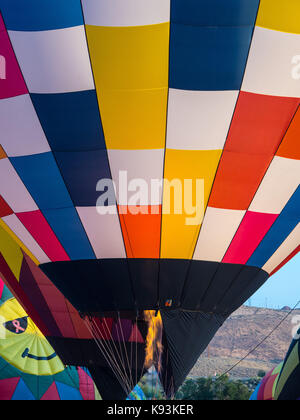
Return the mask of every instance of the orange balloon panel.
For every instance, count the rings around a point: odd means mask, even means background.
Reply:
[[[119,206],[120,219],[125,245],[128,258],[159,258],[160,248],[161,213],[161,206]]]
[[[3,159],[7,157],[7,156],[2,146],[0,144],[0,159]]]
[[[272,156],[235,153],[224,151],[215,181],[210,200],[209,205],[211,207],[239,210],[244,210],[248,208],[255,194],[260,183],[272,160]]]

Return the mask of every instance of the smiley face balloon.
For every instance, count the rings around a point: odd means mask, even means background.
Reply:
[[[4,298],[0,302],[0,356],[13,366],[25,373],[41,376],[54,375],[65,370],[64,366],[49,343],[15,298],[13,298],[6,294],[9,298],[4,302]]]

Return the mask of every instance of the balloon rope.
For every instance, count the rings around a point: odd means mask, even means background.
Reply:
[[[153,370],[154,364],[154,341],[153,339],[152,346],[152,364],[153,362],[152,369],[152,399],[155,399],[153,398],[154,394],[154,368]],[[152,322],[152,331],[154,332],[155,327],[154,326],[154,317],[151,318]]]
[[[118,349],[112,336],[112,331],[107,324],[106,319],[105,317],[104,319],[105,325],[107,332],[110,336],[111,338],[110,343],[112,350],[112,354],[114,351],[112,346],[113,344],[117,357],[118,355],[119,362],[116,363],[120,363],[123,367],[124,369],[124,375],[127,377],[126,371],[124,366],[123,365],[125,364],[122,361],[122,359]]]
[[[156,378],[156,382],[155,395],[158,395],[159,383],[160,381],[159,374],[161,370],[162,366],[162,328],[160,328],[159,331],[159,335],[158,340],[159,346],[160,347],[156,346],[156,351],[158,363],[158,369]]]
[[[132,339],[131,339],[130,344],[130,366],[133,366],[133,346]],[[132,329],[134,324],[132,321]],[[132,377],[132,382],[133,380],[133,375]],[[131,338],[131,335],[130,337]]]
[[[114,355],[116,362],[122,364],[122,360],[117,347],[112,336],[112,329],[110,329],[107,323],[106,318],[104,318],[104,323],[108,337],[109,335],[110,337],[108,341],[107,339],[109,347],[110,346],[112,354]],[[116,358],[115,355],[116,354],[119,360],[118,362]],[[114,352],[115,349],[115,354]],[[100,334],[100,331],[99,332]]]
[[[138,326],[137,321],[138,323],[138,318],[136,315],[136,320],[135,337],[135,343],[136,351],[135,355],[136,365],[135,377],[136,379],[135,383],[137,383],[138,375],[137,371],[138,359],[137,355],[138,351],[137,338],[138,338],[137,336]],[[144,362],[145,364],[145,360],[144,358]],[[143,365],[143,369],[144,371],[144,367]]]
[[[94,332],[89,323],[85,320],[87,327],[88,328],[96,343],[100,351],[103,355],[105,359],[112,371],[114,373],[122,388],[126,394],[127,395],[126,383],[126,379],[122,377],[122,373],[119,369],[117,363],[114,367],[114,363],[110,360],[109,356],[109,352],[106,349],[103,342],[107,341],[105,340],[104,339],[102,343],[95,335]],[[94,322],[92,319],[92,323]]]
[[[128,394],[131,392],[132,388],[130,379],[128,373],[126,369],[126,365],[124,360],[123,355],[121,343],[122,339],[121,341],[119,334],[118,327],[116,324],[116,332],[118,340],[117,340],[120,350],[120,354],[118,353],[121,364],[123,368],[125,379],[126,377],[126,382],[129,389],[129,393]],[[118,317],[118,321],[120,325],[121,331],[122,332],[123,332],[122,327],[120,321],[120,317]],[[114,341],[112,337],[112,342],[115,346],[117,352],[118,351],[117,349]],[[127,354],[127,351],[125,347],[125,351]],[[130,371],[130,366],[129,368],[129,373]],[[121,354],[121,358],[120,356]]]
[[[130,389],[130,391],[134,388],[133,383],[133,381],[131,373],[131,366],[129,366],[129,370],[131,378],[129,378],[128,374],[126,371],[126,367],[124,361],[123,359],[123,361],[124,375],[126,376],[128,383],[128,385]],[[117,352],[121,363],[122,363],[122,360],[120,354],[119,356],[118,350],[114,342],[113,337],[112,339],[112,343],[114,344],[116,351]],[[118,332],[118,329],[116,329],[118,337],[119,342],[120,340]],[[123,332],[121,326],[121,324],[120,323],[121,332]],[[125,351],[127,354],[127,350],[125,346]],[[128,366],[129,364],[129,359],[128,361]]]
[[[109,347],[108,339],[107,341],[99,329],[98,332],[102,338],[102,342],[100,339],[96,339],[97,344],[99,341],[99,346],[103,348],[104,352],[102,350],[103,356],[107,355],[111,357],[112,361],[106,359],[113,372],[114,372],[117,378],[125,392],[127,393],[127,391],[124,387],[126,383],[126,379],[124,378],[113,353],[109,354],[109,350],[106,349],[104,343]],[[97,330],[99,328],[98,327],[95,322],[95,326]],[[117,371],[119,375],[119,379],[116,373]]]
[[[112,360],[111,365],[112,363],[114,367],[115,365],[115,371],[119,373],[119,378],[117,377],[120,383],[126,394],[127,396],[129,387],[128,387],[126,375],[125,376],[120,367],[120,363],[117,360],[112,348],[110,340],[107,340],[103,335],[100,329],[96,323],[95,322],[95,326],[98,331],[99,336],[100,334],[101,340],[99,340],[99,342],[104,348],[104,342],[108,348],[110,352],[110,356]],[[121,363],[122,363],[120,357],[119,358]]]
[[[121,342],[121,338],[120,338],[118,326],[116,325],[115,331],[117,336],[117,343],[119,347],[122,360],[122,365],[124,372],[124,374],[128,380],[129,387],[130,389],[130,385],[128,375],[126,371],[126,367],[125,362],[123,355]],[[118,316],[119,318],[119,315]]]
[[[86,325],[92,336],[93,336],[96,343],[101,353],[104,357],[109,366],[112,370],[120,383],[125,392],[126,392],[125,387],[124,389],[123,383],[118,376],[116,372],[117,372],[113,367],[108,357],[107,356],[106,351],[101,348],[100,342],[98,342],[98,340],[94,335],[94,333],[88,322],[85,320]]]
[[[131,390],[133,390],[134,386],[132,378],[131,370],[131,366],[130,366],[128,354],[126,346],[125,339],[123,332],[123,328],[121,323],[121,319],[119,316],[118,320],[120,328],[121,334],[122,335],[120,343],[123,343],[124,351],[126,358],[128,369],[129,375],[126,376],[128,376],[128,380],[131,385]],[[126,370],[126,365],[125,368]]]
[[[119,363],[116,358],[112,347],[111,343],[115,344],[113,339],[111,335],[112,341],[105,339],[99,327],[95,321],[93,321],[95,325],[95,327],[98,332],[98,333],[102,339],[102,343],[100,340],[100,342],[104,345],[105,342],[111,354],[111,358],[113,359],[120,376],[122,379],[125,385],[130,389],[130,385],[128,382],[126,373],[125,368],[123,373],[121,369],[120,368]],[[119,356],[117,348],[115,346],[120,363],[123,368],[121,357]],[[107,329],[110,334],[111,334],[111,333],[106,322],[106,318],[104,318]]]
[[[120,319],[120,316],[119,318],[119,324],[122,336],[122,340],[125,352],[126,359],[127,361],[128,369],[130,377],[131,378],[128,378],[132,386],[131,390],[132,389],[133,390],[135,386],[132,375],[132,367],[129,362],[129,358],[124,335],[123,330]]]

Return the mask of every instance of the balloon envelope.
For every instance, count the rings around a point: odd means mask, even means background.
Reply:
[[[99,399],[99,394],[88,372],[81,368],[70,367],[65,368],[53,349],[42,334],[17,301],[13,297],[0,279],[1,291],[0,300],[0,400],[90,400]]]
[[[266,0],[113,0],[43,0],[0,0],[0,54],[1,58],[0,105],[1,146],[0,151],[0,269],[6,280],[48,337],[55,337],[55,347],[62,349],[69,345],[68,358],[81,351],[71,343],[94,338],[83,327],[77,310],[84,316],[120,319],[119,314],[130,311],[133,328],[137,325],[138,313],[149,310],[161,310],[164,350],[161,369],[169,373],[165,388],[168,395],[174,394],[201,353],[228,316],[243,303],[277,270],[299,251],[300,155],[298,136],[300,124],[300,92],[298,60],[300,3],[292,0]],[[43,308],[45,297],[58,292],[49,281],[59,289],[62,312],[58,311],[53,296],[46,302],[47,316]],[[100,363],[93,350],[89,359]],[[76,320],[73,326],[61,319]],[[73,306],[61,299],[64,295]]]
[[[79,367],[78,371],[75,367],[68,367],[62,372],[58,374],[50,376],[39,376],[27,374],[6,363],[4,359],[0,358],[0,400],[97,400],[101,399],[88,372]]]
[[[277,383],[274,396],[276,400],[300,400],[300,329],[292,342],[289,350],[287,354],[279,377]]]
[[[268,372],[266,376],[265,376],[257,387],[250,399],[251,400],[256,400],[265,401],[274,400],[276,386],[283,364],[282,362],[280,365]]]

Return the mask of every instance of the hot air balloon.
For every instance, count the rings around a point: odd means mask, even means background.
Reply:
[[[17,300],[13,298],[10,298],[5,301],[1,300],[0,313],[0,357],[25,373],[32,374],[39,376],[46,375],[51,375],[64,371],[64,366],[54,350],[34,323],[28,316]]]
[[[291,344],[290,348],[287,354],[280,373],[277,383],[274,395],[274,400],[300,400],[300,345],[299,347],[300,339],[300,329],[297,335]]]
[[[267,401],[274,400],[276,384],[283,365],[283,363],[282,363],[276,367],[269,372],[265,376],[257,387],[250,399],[250,400],[261,401]]]
[[[27,374],[20,371],[13,366],[8,364],[0,356],[0,400],[90,400],[99,400],[100,398],[93,382],[87,371],[80,368],[78,370],[74,367],[68,367],[61,373],[50,376],[39,376]]]
[[[136,385],[136,386],[129,395],[127,399],[128,400],[145,400],[147,399],[142,389],[139,385]]]
[[[145,343],[146,327],[139,344],[146,353],[150,349],[167,396],[174,395],[203,350],[229,315],[241,305],[276,271],[299,251],[300,167],[299,131],[300,127],[300,75],[298,50],[300,38],[300,4],[297,0],[87,0],[0,0],[1,23],[0,30],[0,51],[2,69],[0,83],[0,229],[0,272],[59,354],[82,354],[89,348],[94,375],[101,365],[101,382],[105,389],[113,389],[142,374],[145,361],[140,352],[131,353],[138,340],[103,340],[106,319],[120,326],[119,337],[127,324],[131,339],[145,324],[145,310],[150,312],[149,330],[158,334],[148,349]],[[87,325],[90,329],[85,340],[79,335],[60,333],[65,326],[63,319],[76,318],[76,326]],[[108,353],[104,370],[106,341],[123,345],[128,356],[125,365]],[[97,356],[95,341],[103,355]],[[137,354],[141,362],[132,365]],[[63,311],[57,311],[56,305],[63,305]]]
[[[1,278],[0,279],[0,306],[1,306],[8,300],[13,298],[13,296],[9,290],[5,285]]]
[[[0,237],[9,252],[7,260],[0,260],[0,270],[18,295],[19,299],[47,338],[53,346],[65,365],[83,366],[89,368],[98,389],[104,399],[125,399],[145,372],[145,357],[146,339],[148,328],[147,322],[141,317],[135,314],[128,313],[122,314],[122,318],[113,313],[104,318],[94,317],[84,321],[79,314],[47,278],[23,252],[19,246],[0,225]],[[4,286],[2,294],[2,300],[12,297],[11,293]],[[20,269],[19,275],[15,269],[17,265]],[[23,315],[17,318],[24,318],[24,310],[20,309]]]
[[[101,399],[88,372],[81,368],[70,367],[65,368],[53,349],[20,305],[0,280],[0,287],[2,291],[0,298],[0,400],[90,400]]]

